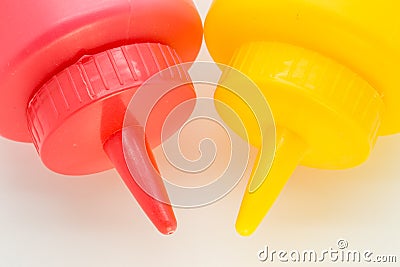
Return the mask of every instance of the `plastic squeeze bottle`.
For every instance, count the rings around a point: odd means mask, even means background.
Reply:
[[[50,169],[58,173],[68,175],[87,175],[107,170],[115,167],[143,210],[162,234],[171,234],[176,228],[176,220],[161,178],[150,149],[160,144],[162,124],[170,112],[179,104],[196,96],[192,85],[182,86],[164,95],[155,105],[145,126],[133,123],[128,125],[123,124],[127,106],[139,86],[153,75],[164,69],[182,62],[193,61],[198,53],[202,39],[202,22],[193,3],[187,0],[78,0],[62,1],[56,0],[18,1],[6,0],[0,2],[0,90],[0,135],[19,142],[33,142],[44,164]],[[190,82],[187,73],[172,73],[162,76],[167,82],[173,80]],[[128,165],[135,167],[132,172]],[[189,117],[189,112],[182,117]]]
[[[254,168],[236,222],[237,231],[244,236],[253,233],[271,207],[298,164],[310,167],[335,170],[354,167],[364,162],[370,154],[378,136],[398,133],[400,129],[400,80],[398,76],[398,63],[400,59],[400,2],[393,0],[381,1],[341,0],[252,0],[246,1],[214,0],[205,24],[205,36],[208,48],[215,61],[229,65],[244,73],[256,83],[268,102],[275,120],[276,128],[275,155],[267,176],[260,177],[262,165]],[[222,88],[218,88],[214,97],[234,108],[244,120],[250,142],[262,151],[263,142],[251,113],[251,108],[238,96]],[[225,73],[225,79],[229,79],[229,73]],[[259,157],[258,162],[264,160]]]

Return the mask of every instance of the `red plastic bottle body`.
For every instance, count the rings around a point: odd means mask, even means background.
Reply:
[[[166,44],[175,50],[183,61],[193,61],[198,53],[202,38],[202,25],[194,5],[191,1],[183,0],[106,0],[102,1],[88,0],[73,0],[69,1],[43,0],[34,1],[27,0],[23,1],[0,1],[0,35],[2,39],[0,43],[0,91],[2,96],[0,100],[0,135],[10,139],[26,142],[32,142],[26,123],[26,108],[30,99],[37,89],[52,76],[75,62],[84,55],[96,54],[105,50],[127,44],[148,42]]]

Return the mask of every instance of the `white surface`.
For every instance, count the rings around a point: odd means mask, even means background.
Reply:
[[[3,138],[0,142],[0,266],[10,267],[15,266],[207,266],[268,266],[257,261],[257,252],[266,245],[276,249],[310,249],[321,250],[336,246],[337,239],[344,238],[349,242],[351,249],[368,249],[377,253],[397,255],[400,260],[400,213],[397,206],[400,201],[400,181],[399,177],[400,139],[399,135],[380,139],[369,161],[357,168],[344,171],[327,171],[299,168],[256,234],[249,238],[240,237],[235,233],[234,224],[244,186],[243,182],[228,196],[215,204],[199,209],[176,209],[179,226],[178,231],[172,236],[165,237],[158,234],[148,221],[114,171],[78,178],[61,176],[48,171],[41,163],[32,145],[14,143]],[[212,0],[197,0],[203,18]],[[199,58],[203,60],[209,60],[205,49]],[[349,266],[353,265],[336,263],[332,266]],[[309,266],[310,264],[294,264],[298,266]],[[331,266],[326,264],[317,266]]]

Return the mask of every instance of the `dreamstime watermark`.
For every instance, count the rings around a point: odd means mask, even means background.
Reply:
[[[232,94],[249,108],[258,127],[261,143],[258,160],[253,172],[263,179],[252,181],[252,188],[259,188],[266,178],[273,161],[275,150],[275,125],[269,105],[262,93],[255,83],[239,71],[228,66],[209,62],[192,62],[177,65],[164,70],[156,74],[140,86],[132,98],[128,107],[124,122],[123,135],[123,142],[129,142],[129,134],[124,135],[124,131],[128,131],[131,126],[147,128],[148,124],[152,124],[154,120],[165,120],[160,134],[163,153],[170,166],[177,172],[191,176],[205,172],[211,168],[221,147],[213,138],[201,135],[201,139],[189,140],[189,145],[195,149],[193,142],[197,142],[197,148],[200,152],[200,156],[196,159],[189,159],[185,157],[180,139],[183,133],[190,131],[196,133],[207,132],[198,126],[200,121],[207,121],[209,127],[216,125],[228,136],[230,149],[229,160],[221,173],[204,184],[193,186],[189,186],[173,182],[171,177],[162,177],[168,196],[161,193],[157,195],[148,183],[137,174],[136,165],[131,163],[135,160],[129,149],[123,149],[128,168],[138,185],[153,198],[176,207],[193,208],[210,204],[220,199],[229,193],[239,182],[248,166],[250,153],[250,145],[246,142],[241,141],[240,137],[247,141],[246,125],[249,121],[242,121],[240,115],[242,111],[212,97],[190,98],[180,102],[170,96],[179,97],[180,93],[188,95],[194,85],[206,85],[218,88],[228,94]],[[151,112],[161,103],[167,107],[170,102],[171,110],[166,109],[170,114],[155,114]],[[174,106],[174,100],[178,105]]]
[[[394,255],[379,255],[370,250],[359,250],[349,249],[349,245],[348,241],[344,239],[341,239],[337,241],[336,247],[330,247],[329,249],[321,250],[307,249],[309,250],[273,250],[266,246],[256,254],[260,262],[295,263],[322,263],[326,262],[337,263],[398,263],[398,257]]]

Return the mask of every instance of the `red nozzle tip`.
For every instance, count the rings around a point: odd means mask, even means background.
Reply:
[[[107,139],[104,145],[104,150],[112,162],[122,178],[124,182],[143,210],[158,230],[163,234],[168,235],[176,231],[177,224],[176,219],[164,185],[155,163],[152,153],[146,144],[144,129],[140,126],[129,126],[115,133]]]

